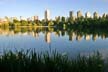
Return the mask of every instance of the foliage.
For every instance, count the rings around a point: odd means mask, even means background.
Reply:
[[[51,54],[47,52],[45,53],[40,54],[35,52],[35,51],[32,50],[32,51],[27,50],[26,52],[24,51],[18,51],[14,52],[10,51],[8,52],[4,52],[0,57],[0,69],[1,67],[0,71],[7,72],[103,72],[104,70],[103,71],[104,65],[104,61],[99,53],[95,53],[94,55],[90,55],[89,57],[83,56],[78,55],[76,59],[67,58],[69,57],[66,55],[60,54],[56,52],[55,51],[51,53]]]

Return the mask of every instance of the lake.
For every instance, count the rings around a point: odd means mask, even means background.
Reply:
[[[91,33],[75,31],[71,29],[72,30],[62,30],[51,28],[46,28],[48,27],[44,28],[41,27],[37,28],[13,28],[15,29],[6,28],[0,29],[0,52],[3,52],[5,50],[11,50],[15,51],[16,50],[20,50],[24,49],[22,50],[35,49],[37,53],[38,52],[44,52],[46,51],[51,52],[56,50],[56,51],[60,53],[70,55],[68,56],[74,57],[79,54],[84,55],[88,55],[98,51],[101,53],[102,53],[103,57],[107,57],[108,53],[108,40],[107,36],[108,37],[107,33],[104,32],[98,33],[99,32],[95,33],[91,34],[93,33]]]

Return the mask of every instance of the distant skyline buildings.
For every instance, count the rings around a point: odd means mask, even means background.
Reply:
[[[50,20],[50,11],[51,10],[47,9],[45,11],[45,21]]]
[[[85,18],[91,18],[91,16],[90,12],[86,12],[85,14]]]
[[[49,9],[51,12],[51,17],[49,18],[54,19],[55,17],[56,16],[63,16],[67,17],[68,15],[68,11],[69,11],[73,10],[75,14],[79,9],[80,11],[81,9],[82,13],[86,13],[88,10],[92,15],[93,13],[93,12],[97,11],[100,16],[101,14],[101,17],[103,13],[107,13],[108,11],[108,0],[0,0],[0,17],[8,16],[9,17],[16,17],[14,16],[18,17],[22,16],[26,18],[30,17],[28,16],[38,15],[39,17],[39,19],[44,19],[43,15],[44,15],[43,13],[45,9]],[[76,17],[76,14],[75,15]]]
[[[10,22],[8,21],[13,22],[11,21],[15,19],[20,21],[23,20],[29,21],[42,20],[48,21],[51,20],[57,20],[59,17],[59,20],[62,16],[58,15],[57,17],[56,15],[54,19],[50,17],[54,14],[51,13],[51,10],[47,9],[43,12],[43,17],[45,18],[41,19],[40,19],[39,15],[37,15],[31,16],[27,18],[23,16],[16,17],[16,16],[14,17],[10,17],[6,16],[3,18],[0,17],[0,22],[6,21],[5,22],[7,21]],[[73,10],[69,11],[67,16],[63,16],[64,17],[65,17],[67,21],[69,17],[73,22],[76,18],[83,18],[81,17],[86,18],[104,18],[102,17],[107,18],[108,18],[108,13],[103,13],[101,16],[96,10],[94,13],[90,13],[88,10],[86,13],[84,13],[80,10],[75,13]]]
[[[69,16],[70,18],[74,17],[74,11],[70,11]]]
[[[93,18],[99,18],[99,14],[96,12],[93,13]]]
[[[33,16],[34,20],[39,20],[39,17],[37,16]]]
[[[108,15],[105,13],[101,16],[104,18]]]
[[[81,11],[79,11],[81,10],[77,11],[77,18],[81,18],[83,15]]]

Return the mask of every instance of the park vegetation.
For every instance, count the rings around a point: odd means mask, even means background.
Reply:
[[[104,60],[100,53],[94,53],[94,55],[84,56],[80,56],[80,55],[75,58],[77,59],[74,59],[65,55],[60,54],[56,52],[51,53],[53,54],[45,53],[39,54],[35,52],[35,50],[31,51],[17,51],[13,52],[11,51],[5,52],[1,54],[0,55],[0,71],[3,72],[108,72],[107,65],[108,67],[108,62]],[[93,34],[94,35],[98,34],[99,35],[104,35],[108,37],[108,17],[96,18],[83,18],[85,17],[78,18],[74,20],[73,19],[73,18],[58,17],[56,20],[49,20],[51,21],[40,20],[42,21],[38,20],[31,21],[21,20],[21,21],[14,19],[13,22],[5,23],[0,25],[1,30],[2,28],[7,31],[6,29],[9,29],[9,31],[13,31],[16,33],[20,32],[22,33],[26,32],[30,32],[32,31],[37,33],[41,32],[45,33],[46,32],[55,32],[59,35],[60,35],[59,31],[61,31],[61,35],[63,36],[66,34],[71,35],[73,31],[79,35]],[[45,26],[49,28],[35,28],[39,26]]]
[[[90,29],[95,28],[104,28],[108,27],[108,16],[96,18],[85,18],[87,17],[83,18],[85,17],[75,18],[77,19],[63,17],[62,15],[62,17],[58,16],[55,20],[49,20],[45,21],[44,19],[42,20],[32,20],[34,21],[30,20],[29,21],[25,20],[20,20],[20,21],[16,19],[15,19],[11,22],[0,24],[1,27],[6,26],[16,27],[21,26],[32,26],[30,27],[39,26],[49,26],[50,28],[50,26],[62,28],[69,28],[70,27],[83,29],[84,28],[92,28]]]
[[[46,52],[42,53],[36,53],[34,49],[34,51],[32,50],[28,50],[26,51],[14,51],[16,52],[8,51],[4,51],[4,53],[0,55],[0,71],[5,72],[107,72],[107,68],[108,64],[102,57],[102,55],[98,52],[94,53],[93,55],[85,56],[81,56],[79,55],[75,58],[70,58],[66,55],[57,53],[58,52],[54,51],[51,53]]]

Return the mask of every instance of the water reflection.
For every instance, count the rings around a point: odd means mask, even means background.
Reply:
[[[45,41],[48,43],[52,42],[51,41],[51,33],[50,32],[46,32],[45,35]]]
[[[62,29],[56,28],[40,27],[18,27],[16,28],[0,28],[0,51],[4,49],[15,49],[13,48],[19,49],[23,48],[24,49],[35,48],[37,52],[42,51],[47,51],[52,52],[50,51],[56,50],[62,53],[65,53],[70,55],[71,56],[76,56],[76,54],[86,54],[86,55],[90,53],[94,53],[93,52],[98,50],[99,51],[102,53],[104,54],[102,55],[107,55],[108,47],[108,41],[107,37],[108,37],[107,31],[103,31],[99,30],[101,31],[86,30],[86,31],[75,29]]]
[[[90,39],[90,35],[88,34],[85,35],[85,40],[89,41]]]
[[[81,41],[83,38],[88,41],[92,39],[94,41],[96,41],[100,36],[102,40],[103,38],[103,40],[107,38],[108,36],[108,34],[104,32],[100,34],[98,32],[96,33],[90,33],[92,34],[85,32],[81,31],[83,32],[79,31],[74,31],[73,29],[67,30],[58,29],[45,27],[19,27],[17,28],[12,28],[14,29],[10,28],[0,28],[0,35],[10,36],[17,35],[30,35],[36,38],[40,37],[39,36],[39,33],[43,32],[41,33],[43,33],[45,37],[45,41],[48,43],[52,42],[51,41],[51,33],[52,33],[56,34],[54,35],[58,37],[62,36],[62,37],[66,35],[66,37],[67,35],[69,39],[67,40],[72,41],[74,40]]]

